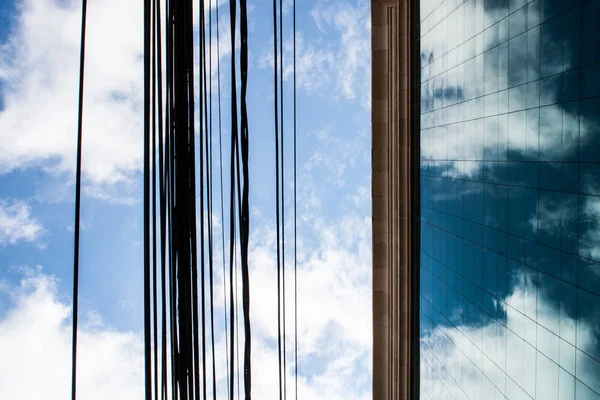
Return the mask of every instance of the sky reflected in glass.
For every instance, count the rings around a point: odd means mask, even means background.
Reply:
[[[421,327],[421,399],[600,399],[600,44],[600,1],[554,0],[422,0],[421,5]]]

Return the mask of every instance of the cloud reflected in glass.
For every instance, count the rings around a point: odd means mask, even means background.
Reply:
[[[434,1],[421,1],[421,242],[421,397],[437,399],[449,393],[455,398],[600,399],[600,217],[600,78],[600,52],[597,45],[600,35],[593,16],[600,14],[600,1],[504,0]]]

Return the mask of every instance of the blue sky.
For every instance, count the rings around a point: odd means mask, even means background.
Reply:
[[[69,345],[73,232],[73,213],[79,25],[79,2],[44,0],[4,1],[0,1],[0,351],[4,361],[0,367],[0,398],[28,397],[65,399],[69,389],[70,350]],[[333,0],[302,1],[297,11],[298,119],[299,345],[300,394],[307,398],[370,398],[371,331],[370,268],[370,64],[369,9],[367,1],[346,2],[344,6]],[[80,310],[83,323],[80,346],[80,391],[85,398],[138,398],[142,385],[141,327],[142,323],[142,212],[141,191],[142,9],[134,2],[99,0],[89,4],[84,121]],[[273,110],[271,1],[249,1],[250,37],[249,93],[251,148],[251,267],[255,364],[263,367],[255,376],[254,392],[262,398],[275,398],[276,364],[274,233]],[[286,131],[291,134],[291,1],[286,0],[284,40]],[[224,70],[229,61],[228,3],[220,4],[221,64]],[[224,142],[228,135],[228,74],[222,74]],[[25,365],[34,375],[47,376],[42,385],[25,385]],[[288,163],[286,197],[292,199],[291,167]],[[222,318],[216,320],[222,347]],[[291,265],[292,244],[288,245],[287,263]],[[286,224],[286,236],[291,239],[292,225]],[[291,146],[286,149],[286,160],[292,161]],[[291,201],[287,206],[287,221],[291,221]],[[222,315],[222,305],[217,298],[217,315]]]

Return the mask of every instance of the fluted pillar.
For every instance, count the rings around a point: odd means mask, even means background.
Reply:
[[[410,9],[408,0],[371,0],[372,35],[372,208],[373,244],[373,399],[409,399],[411,387],[411,314],[411,264],[419,254],[411,255],[411,226],[412,222],[411,183],[411,131],[410,116],[411,104],[409,75],[411,63],[410,28]]]

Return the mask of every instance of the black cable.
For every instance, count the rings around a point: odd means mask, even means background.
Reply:
[[[273,0],[274,43],[274,87],[275,95],[274,99],[275,129],[275,137],[276,189],[276,227],[277,231],[276,235],[277,261],[277,289],[278,341],[279,385],[279,399],[283,400],[282,391],[282,376],[281,331],[281,280],[280,276],[281,264],[280,260],[281,256],[280,251],[280,225],[279,174],[279,127],[278,120],[279,116],[278,105],[278,87],[279,83],[277,78],[278,76],[278,54],[277,39],[278,35],[277,28],[277,0]]]
[[[237,389],[237,399],[240,400],[240,387],[241,387],[240,383],[239,374],[240,369],[239,352],[240,354],[239,345],[239,314],[237,304],[238,306],[238,295],[239,291],[238,284],[238,270],[237,265],[235,261],[235,257],[234,255],[235,275],[235,297],[234,302],[236,311],[235,314],[235,321],[236,343],[236,367]],[[238,233],[238,231],[235,232]]]
[[[280,62],[280,72],[279,76],[280,80],[280,107],[281,155],[281,215],[282,221],[281,226],[282,266],[282,312],[283,360],[283,396],[284,400],[287,398],[286,353],[286,307],[285,303],[286,298],[285,291],[286,286],[285,273],[285,167],[284,156],[285,152],[284,139],[284,80],[283,73],[284,69],[283,58],[283,1],[280,0],[279,15],[279,30],[280,38],[279,42]]]
[[[174,48],[173,44],[174,38],[173,21],[174,11],[173,0],[166,0],[166,12],[165,16],[166,32],[166,115],[166,139],[165,143],[166,165],[165,177],[166,191],[166,200],[168,237],[169,275],[169,317],[171,350],[170,355],[172,396],[174,400],[179,398],[178,386],[180,365],[179,360],[178,330],[176,308],[177,301],[176,278],[176,261],[177,257],[176,250],[177,233],[175,229],[176,222],[175,203],[175,192],[174,188],[175,182],[174,147],[174,125],[175,121],[174,98]]]
[[[209,21],[208,25],[209,29],[208,42],[209,43],[208,50],[209,57],[208,62],[208,78],[209,82],[208,89],[208,116],[209,120],[206,138],[207,177],[208,229],[209,263],[209,283],[211,334],[212,376],[212,388],[213,400],[217,400],[216,381],[215,347],[214,310],[214,296],[213,285],[214,279],[213,268],[214,264],[213,255],[213,236],[212,213],[213,198],[212,189],[212,136],[213,132],[212,119],[212,9],[209,9]]]
[[[206,376],[206,327],[205,302],[206,298],[205,277],[205,260],[204,237],[205,228],[204,221],[204,185],[205,181],[204,177],[204,146],[206,145],[204,135],[207,127],[204,107],[206,103],[206,77],[205,48],[204,44],[205,40],[204,19],[204,0],[199,0],[199,75],[199,98],[200,100],[199,113],[200,133],[199,131],[200,145],[200,158],[199,162],[200,166],[200,222],[201,220],[200,234],[202,238],[201,243],[201,286],[202,298],[201,303],[202,329],[202,377],[203,399],[206,400],[207,383]]]
[[[152,192],[152,284],[153,342],[154,368],[154,399],[158,400],[159,391],[158,386],[159,381],[158,376],[158,321],[157,298],[157,243],[156,234],[157,230],[156,207],[156,200],[157,196],[156,187],[156,99],[156,62],[157,40],[156,36],[157,26],[157,2],[153,2],[152,17],[152,57],[151,63],[152,69],[152,99],[151,103],[152,111],[152,128],[151,132],[152,136],[151,150],[152,176],[151,184]]]
[[[294,332],[295,380],[295,398],[298,399],[298,361],[297,357],[298,351],[298,331],[297,327],[298,323],[297,312],[297,142],[296,87],[296,0],[293,0],[293,161],[294,165],[293,170],[293,179],[294,185],[293,189],[294,203],[294,312],[295,322],[294,326],[295,332]]]
[[[191,330],[185,333],[191,339],[192,353],[188,357],[190,364],[187,369],[189,376],[190,393],[194,389],[194,396],[189,398],[200,399],[200,384],[198,376],[199,352],[198,325],[198,301],[197,278],[197,232],[196,221],[197,216],[195,198],[196,200],[195,149],[194,114],[195,110],[194,101],[194,78],[193,15],[193,2],[189,0],[186,3],[186,8],[182,15],[185,22],[185,35],[182,41],[185,46],[185,76],[187,77],[186,98],[188,106],[186,133],[188,142],[186,153],[187,157],[185,166],[189,175],[185,183],[186,187],[181,189],[186,191],[189,210],[186,216],[187,228],[186,237],[190,236],[191,250],[191,258],[192,280],[186,285],[186,289],[191,286],[192,296],[192,325],[185,328]],[[204,344],[205,332],[205,317],[204,310],[205,290],[202,286],[202,328],[203,344],[202,351],[204,368],[205,362],[205,348]],[[204,278],[204,257],[201,258],[202,283]],[[201,227],[200,236],[201,247],[204,243],[203,230]],[[203,395],[206,400],[206,388],[204,375],[203,384]],[[200,189],[202,194],[203,182],[202,175],[200,175]],[[200,99],[200,117],[202,114],[202,99]],[[200,134],[200,152],[202,152],[202,140]],[[199,211],[202,218],[203,214],[202,206]],[[190,251],[185,246],[184,251]]]
[[[208,208],[208,215],[209,227],[208,231],[209,237],[209,269],[210,291],[210,310],[211,332],[212,389],[213,400],[217,398],[216,374],[215,353],[215,348],[214,309],[214,292],[213,288],[214,276],[213,230],[212,217],[213,196],[212,185],[213,172],[212,169],[213,156],[212,139],[213,134],[212,113],[212,20],[212,0],[209,0],[209,33],[208,37],[209,47],[209,63],[208,61],[209,68],[208,75],[209,85],[208,98],[209,116],[208,152],[208,197],[209,201]]]
[[[85,55],[85,38],[86,26],[87,0],[82,0],[82,7],[81,33],[80,50],[79,83],[77,144],[76,165],[75,202],[74,241],[74,264],[73,287],[73,315],[72,338],[72,369],[71,394],[72,400],[76,400],[77,344],[78,314],[79,269],[80,220],[81,202],[81,180],[82,158],[82,134],[83,112],[84,77]]]
[[[160,0],[155,0],[156,41],[155,45],[156,49],[155,53],[157,57],[155,67],[157,71],[158,103],[158,156],[159,160],[158,164],[159,196],[159,212],[160,244],[161,288],[161,382],[161,400],[166,400],[168,396],[167,385],[167,333],[166,322],[167,320],[166,307],[166,213],[165,178],[164,174],[163,129],[162,88],[162,38],[160,4]]]
[[[246,100],[247,92],[248,64],[248,38],[247,7],[246,0],[240,0],[241,57],[241,146],[243,178],[242,201],[240,224],[240,228],[242,283],[242,297],[245,335],[244,358],[244,376],[245,400],[251,400],[251,340],[250,307],[249,269],[248,260],[249,232],[249,140],[247,106]]]
[[[221,115],[221,83],[220,60],[221,55],[220,50],[219,25],[219,0],[216,0],[216,10],[217,28],[216,32],[217,50],[217,72],[218,94],[218,115],[219,137],[219,153],[220,175],[220,192],[221,214],[221,232],[222,258],[224,301],[225,344],[226,360],[226,370],[227,382],[229,382],[229,357],[228,338],[227,315],[226,281],[225,256],[225,231],[224,208],[223,174],[222,132]],[[227,394],[228,400],[231,399],[229,390],[227,390]]]
[[[231,151],[230,174],[230,331],[231,340],[230,345],[230,354],[234,355],[234,342],[235,338],[234,327],[235,314],[234,307],[233,279],[234,263],[235,231],[235,215],[234,211],[235,193],[235,161],[234,156],[236,144],[238,126],[237,121],[236,75],[235,66],[235,34],[236,12],[236,1],[230,1],[230,24],[231,56]],[[230,365],[230,397],[233,398],[234,392],[234,373],[233,362]]]
[[[145,349],[145,396],[146,400],[152,400],[152,385],[151,342],[151,336],[150,274],[150,206],[149,202],[150,192],[149,154],[150,150],[149,145],[150,126],[149,122],[150,118],[150,66],[151,60],[150,56],[151,28],[151,0],[144,0],[144,184],[144,266],[144,327]]]

